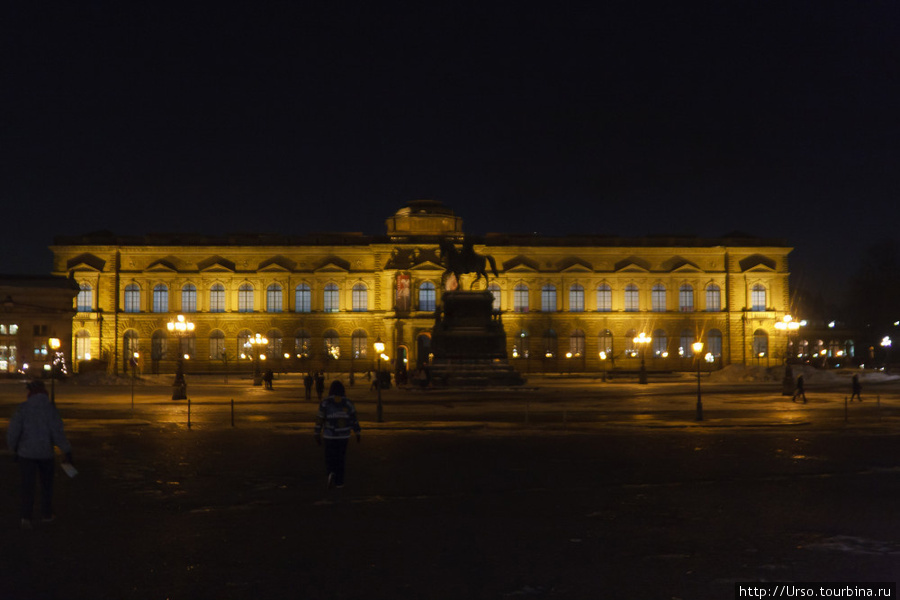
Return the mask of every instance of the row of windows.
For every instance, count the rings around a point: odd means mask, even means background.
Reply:
[[[418,309],[422,311],[434,311],[436,306],[436,288],[433,282],[423,282],[418,289]],[[158,283],[152,290],[151,312],[162,313],[169,312],[169,287]],[[283,312],[283,289],[280,284],[274,283],[267,287],[265,311],[274,313]],[[294,312],[312,312],[312,288],[304,283],[295,288]],[[323,288],[323,312],[338,312],[340,308],[340,290],[338,284],[330,283]],[[246,282],[238,288],[238,312],[255,312],[255,288]],[[530,288],[524,284],[517,284],[513,290],[513,312],[526,312],[530,310]],[[140,312],[141,290],[137,284],[129,284],[124,291],[124,311],[130,313]],[[651,311],[662,312],[668,310],[668,291],[664,284],[655,284],[651,289]],[[569,287],[568,311],[581,312],[586,311],[585,290],[579,283]],[[596,311],[609,312],[613,310],[613,290],[608,284],[602,284],[596,288]],[[541,288],[541,312],[554,312],[558,310],[557,287],[548,283]],[[635,284],[627,284],[623,291],[623,305],[626,312],[640,311],[640,288]],[[368,311],[368,287],[358,282],[352,288],[351,311]],[[678,311],[693,312],[695,308],[695,295],[693,286],[684,283],[678,290]],[[209,312],[225,312],[225,286],[215,283],[209,290]],[[181,312],[197,312],[197,287],[187,283],[181,290]],[[705,311],[722,311],[721,290],[717,284],[709,284],[705,290]],[[756,284],[751,289],[751,311],[765,311],[767,304],[767,291],[764,285]],[[91,285],[83,283],[77,299],[77,309],[82,312],[91,311],[93,301]],[[487,289],[494,294],[494,310],[501,310],[501,290],[497,284],[491,284]]]

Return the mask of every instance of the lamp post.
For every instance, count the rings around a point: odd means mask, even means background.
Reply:
[[[639,384],[648,384],[645,363],[645,347],[652,342],[652,336],[646,336],[642,331],[637,337],[633,338],[633,342],[641,349],[641,360],[639,376]]]
[[[51,382],[51,403],[55,406],[55,388],[57,353],[61,345],[61,342],[59,338],[52,337],[47,340],[52,352],[51,355],[51,366],[50,370]]]
[[[182,345],[182,340],[189,334],[193,332],[195,327],[194,323],[187,320],[184,315],[179,314],[174,321],[167,322],[167,328],[170,333],[173,333],[178,341],[178,354],[175,379],[173,383],[173,389],[172,400],[179,400],[186,399],[186,383],[184,375],[184,359],[190,357],[188,353],[184,352]]]
[[[696,416],[697,421],[703,421],[703,411],[701,393],[701,379],[700,381],[701,373],[701,354],[704,344],[698,341],[693,343],[692,346],[693,352],[697,362],[697,393]]]
[[[261,354],[261,346],[268,346],[268,340],[260,334],[256,332],[255,336],[249,338],[245,344],[245,346],[251,351],[254,362],[254,370],[253,385],[258,386],[262,384],[262,377],[260,367],[260,360],[266,360],[265,354]]]
[[[132,356],[129,360],[129,365],[131,369],[132,375],[131,380],[131,401],[132,417],[134,412],[134,393],[136,374],[139,357],[139,352],[134,351]]]
[[[385,345],[380,339],[380,336],[373,345],[378,356],[378,368],[376,374],[377,402],[376,415],[377,413],[377,422],[382,423],[383,419],[382,392],[381,389],[382,385],[381,362]]]

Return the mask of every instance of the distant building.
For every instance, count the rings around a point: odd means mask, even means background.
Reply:
[[[55,358],[57,373],[70,372],[72,353],[71,341],[73,337],[72,324],[76,312],[72,303],[78,292],[78,286],[74,281],[65,277],[39,277],[12,275],[0,275],[0,375],[23,374],[33,377],[48,376]],[[59,340],[59,347],[54,349],[51,340]]]
[[[173,372],[178,357],[188,356],[188,371],[249,370],[256,351],[247,341],[261,334],[268,367],[285,371],[361,371],[375,368],[374,342],[381,339],[396,370],[413,369],[429,361],[430,331],[446,284],[438,244],[443,238],[460,245],[464,238],[461,218],[439,202],[423,200],[411,202],[386,220],[386,234],[328,233],[293,236],[261,235],[154,235],[126,237],[105,233],[55,238],[53,274],[73,278],[79,286],[72,342],[76,358],[109,357],[115,370],[128,369],[127,360],[137,351],[146,371]],[[725,238],[568,236],[490,234],[472,239],[476,253],[493,256],[500,274],[486,281],[468,273],[458,284],[461,289],[489,289],[504,323],[510,362],[522,372],[590,372],[637,368],[643,351],[649,370],[695,370],[692,342],[703,341],[704,369],[734,363],[780,365],[786,346],[786,333],[774,327],[789,310],[789,247],[783,242],[737,235]],[[167,329],[179,313],[195,326],[191,332]],[[642,334],[652,340],[642,348],[633,341]]]

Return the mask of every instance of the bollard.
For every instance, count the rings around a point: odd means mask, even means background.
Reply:
[[[187,426],[190,430],[192,426],[191,421],[191,401],[189,397],[187,399],[188,413],[188,417]]]
[[[234,404],[234,400],[232,397],[231,402],[231,425],[234,429],[235,425],[235,421]]]

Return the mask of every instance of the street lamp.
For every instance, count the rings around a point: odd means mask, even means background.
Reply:
[[[380,336],[373,345],[378,356],[378,368],[376,374],[377,400],[377,406],[376,410],[377,418],[377,422],[383,422],[383,417],[382,394],[381,389],[382,385],[381,362],[385,345],[380,339]]]
[[[52,351],[51,356],[51,366],[50,370],[51,382],[51,403],[55,405],[55,384],[56,374],[57,352],[61,345],[61,342],[59,338],[52,337],[47,341]]]
[[[139,352],[134,351],[132,356],[129,360],[130,365],[132,374],[131,381],[131,401],[132,417],[134,412],[134,390],[136,375],[137,367],[139,360]]]
[[[701,372],[701,354],[704,346],[703,342],[697,341],[692,344],[693,352],[697,362],[697,400],[696,409],[697,413],[696,420],[701,421],[703,420],[703,411],[701,393],[701,384],[700,380]]]
[[[268,340],[260,334],[256,332],[255,336],[249,338],[245,344],[245,347],[251,351],[254,362],[254,372],[253,385],[258,386],[262,384],[262,377],[260,367],[260,360],[265,360],[265,355],[261,353],[261,346],[268,346]]]
[[[652,336],[646,336],[642,331],[637,337],[633,338],[633,342],[641,349],[641,361],[639,377],[639,384],[647,384],[647,375],[645,365],[645,349],[652,341]]]
[[[187,320],[184,315],[178,314],[175,320],[167,323],[167,328],[169,332],[174,334],[178,340],[178,345],[179,351],[176,366],[176,372],[175,379],[173,383],[173,390],[172,399],[177,400],[186,399],[186,383],[184,375],[184,359],[191,357],[188,353],[184,351],[182,340],[188,335],[193,333],[195,327],[194,323]]]

